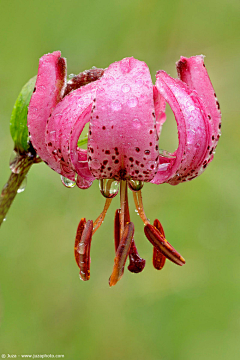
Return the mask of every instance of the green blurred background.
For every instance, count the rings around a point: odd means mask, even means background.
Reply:
[[[0,110],[0,187],[4,185],[10,174],[8,163],[13,145],[9,130],[9,121],[13,105],[22,86],[37,73],[38,59],[45,53],[60,50],[68,60],[68,73],[77,73],[93,66],[104,67],[129,55],[147,62],[154,80],[156,70],[163,69],[176,78],[175,62],[181,57],[202,54],[206,55],[205,63],[217,94],[222,110],[222,135],[213,162],[202,176],[190,182],[178,186],[145,184],[143,191],[145,210],[151,221],[158,217],[163,224],[168,239],[188,261],[182,268],[168,262],[163,270],[158,272],[151,265],[152,247],[145,238],[141,221],[134,212],[131,199],[132,220],[135,224],[135,236],[140,255],[146,259],[146,267],[142,274],[131,274],[126,270],[122,280],[113,288],[108,288],[108,279],[112,271],[114,254],[113,237],[113,214],[119,203],[119,197],[114,199],[103,225],[94,236],[91,253],[91,280],[85,283],[80,281],[73,254],[73,245],[76,229],[80,218],[95,219],[103,208],[104,200],[99,191],[97,181],[89,190],[67,189],[62,185],[59,176],[44,164],[34,166],[30,171],[26,191],[17,196],[0,231],[0,354],[65,354],[65,359],[134,360],[219,360],[240,358],[240,241],[240,198],[239,181],[240,177],[239,114],[240,0],[113,0],[89,1],[1,0]],[[173,116],[169,112],[169,119],[163,131],[159,146],[173,151],[177,143],[177,134]]]

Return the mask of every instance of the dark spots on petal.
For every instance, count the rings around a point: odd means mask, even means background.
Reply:
[[[151,130],[150,129],[149,134],[152,134],[154,132]]]
[[[111,151],[107,150],[106,149],[105,154],[110,154],[110,152]]]
[[[136,165],[139,165],[139,161],[137,160],[135,161]]]
[[[212,139],[213,141],[215,139],[213,134]]]
[[[221,129],[221,122],[219,125],[219,129]]]
[[[107,128],[104,126],[103,125],[102,130],[105,130]]]
[[[143,168],[144,166],[144,164],[139,165]]]
[[[149,145],[152,146],[152,142],[150,142]]]
[[[150,154],[150,150],[146,150],[143,152],[147,155],[149,155]]]
[[[99,119],[99,117],[100,116],[96,115],[96,119]]]
[[[104,160],[103,163],[105,166],[108,162],[108,160]]]
[[[220,105],[218,101],[216,101],[216,104],[219,111],[220,109]]]
[[[131,169],[134,165],[132,164],[130,165]]]
[[[140,175],[137,176],[142,177],[141,173]]]
[[[203,165],[203,168],[206,168],[207,164],[207,163]]]
[[[135,170],[135,173],[138,174],[139,172],[139,170]]]
[[[48,165],[48,162],[46,161],[43,162],[47,165]]]
[[[207,149],[208,151],[210,148],[210,146],[208,146]]]
[[[90,129],[89,134],[90,136],[92,133]]]
[[[94,98],[93,101],[96,102],[96,98]]]
[[[88,158],[88,161],[91,161],[92,159],[90,155]]]
[[[65,162],[64,161],[64,158],[62,157],[61,156],[61,161]]]
[[[143,174],[148,174],[148,171],[143,171]]]
[[[217,140],[219,140],[220,136],[221,135],[217,135]]]
[[[53,150],[52,153],[53,155],[57,155],[57,150]]]
[[[153,117],[155,117],[155,113],[153,111],[152,113]]]
[[[112,125],[111,128],[112,129],[115,127]]]
[[[203,67],[205,67],[205,64],[203,62]]]
[[[58,152],[61,153],[61,149],[58,149]]]
[[[113,155],[112,158],[113,160],[117,157]]]
[[[209,114],[208,117],[209,121],[211,118],[211,116]]]
[[[158,155],[155,159],[156,162],[158,159]]]
[[[101,169],[105,169],[105,166],[103,165],[101,165]]]
[[[154,169],[154,165],[151,165],[151,169]]]
[[[110,174],[110,177],[112,177],[112,171]]]
[[[210,156],[214,150],[214,148],[213,146],[209,153]]]
[[[214,93],[214,97],[216,97],[216,93]]]
[[[36,90],[36,87],[34,87],[33,94]]]
[[[158,145],[157,146],[156,144],[155,149],[158,150]]]
[[[132,162],[135,160],[131,157],[129,157],[129,160]]]
[[[137,146],[135,149],[136,152],[139,152],[140,150],[139,146],[138,148]]]
[[[119,162],[119,160],[117,159],[113,162],[116,164],[120,163]]]
[[[51,147],[52,146],[52,142],[49,142],[48,145],[49,146]]]
[[[156,124],[154,124],[154,129],[156,129]]]

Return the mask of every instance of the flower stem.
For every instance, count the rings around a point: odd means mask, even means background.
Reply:
[[[18,173],[14,173],[12,172],[0,195],[0,226],[5,218],[8,211],[16,195],[18,190],[27,174],[32,164],[36,161],[36,157],[30,157],[22,156],[21,163],[21,168],[20,168]]]

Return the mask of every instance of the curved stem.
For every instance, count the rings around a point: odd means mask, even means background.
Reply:
[[[23,157],[21,160],[21,168],[20,168],[18,173],[14,173],[12,172],[0,195],[0,225],[1,225],[6,216],[7,213],[17,193],[17,191],[21,185],[21,184],[26,176],[31,166],[35,161],[35,157]]]

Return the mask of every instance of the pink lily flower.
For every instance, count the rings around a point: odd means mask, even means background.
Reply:
[[[152,226],[144,211],[141,192],[144,182],[156,184],[168,183],[174,185],[191,180],[201,174],[212,160],[220,136],[221,116],[219,105],[205,66],[203,56],[196,56],[189,58],[181,57],[177,65],[179,79],[174,79],[162,70],[157,72],[155,85],[152,84],[150,73],[146,64],[132,57],[113,63],[105,70],[97,69],[77,75],[67,83],[66,78],[66,61],[58,51],[45,55],[40,59],[36,86],[30,102],[28,114],[28,126],[31,142],[37,153],[52,169],[62,175],[64,183],[68,179],[82,189],[89,188],[95,179],[99,180],[100,190],[106,201],[103,211],[95,222],[82,218],[78,227],[75,243],[75,258],[80,269],[80,278],[87,281],[90,277],[90,249],[92,236],[102,223],[113,197],[117,195],[120,185],[120,208],[116,212],[114,225],[115,255],[113,271],[109,281],[111,287],[122,277],[127,256],[130,260],[129,270],[136,273],[142,271],[146,262],[138,254],[134,240],[134,225],[130,220],[128,204],[128,188],[132,191],[137,210],[145,226],[144,230],[146,236],[153,246],[153,264],[156,269],[163,269],[166,258],[181,266],[186,260],[167,242],[161,223],[156,219]],[[177,150],[172,153],[159,150],[158,143],[162,126],[166,119],[165,110],[166,101],[170,106],[177,122],[179,143]],[[78,147],[78,141],[84,126],[89,122],[88,147],[85,151]]]

